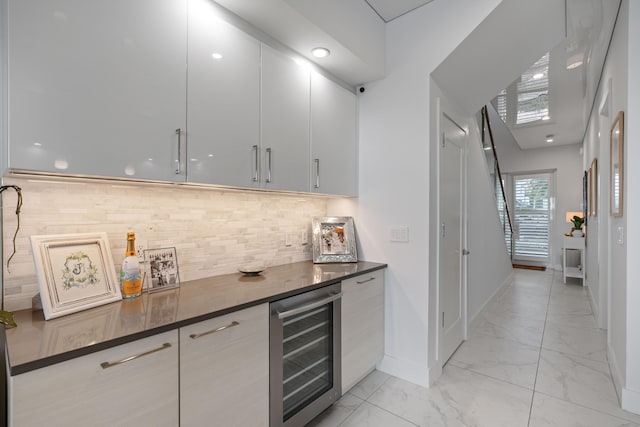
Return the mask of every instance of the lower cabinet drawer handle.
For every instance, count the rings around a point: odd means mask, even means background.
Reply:
[[[141,353],[137,355],[131,356],[115,362],[103,362],[99,365],[104,369],[105,369],[122,364],[153,353],[172,347],[171,343],[163,343],[162,347],[147,351],[148,352]]]
[[[239,325],[239,322],[233,320],[230,324],[223,326],[213,330],[198,334],[191,334],[190,337],[192,339],[197,339],[210,334],[222,331],[229,328]]]
[[[370,278],[362,281],[358,281],[355,283],[359,284],[363,284],[374,280],[376,279],[373,277]]]

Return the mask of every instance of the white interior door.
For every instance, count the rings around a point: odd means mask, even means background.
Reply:
[[[440,204],[439,276],[440,340],[439,360],[446,362],[464,339],[466,326],[466,316],[464,302],[463,245],[465,241],[464,237],[465,181],[465,157],[466,131],[443,113],[440,119],[441,138],[439,174],[440,178]]]

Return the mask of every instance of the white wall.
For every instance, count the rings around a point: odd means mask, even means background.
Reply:
[[[433,2],[391,22],[387,27],[387,78],[366,85],[366,91],[360,95],[360,126],[359,145],[360,183],[358,200],[350,208],[329,206],[329,212],[335,214],[349,213],[355,216],[363,258],[388,262],[386,294],[386,354],[380,369],[419,384],[428,385],[430,365],[428,361],[429,293],[429,171],[430,111],[429,75],[445,58],[500,1],[496,0],[467,1],[452,0]],[[389,242],[389,228],[394,225],[409,226],[409,243]]]
[[[638,143],[640,139],[640,66],[640,28],[637,24],[640,20],[640,2],[627,0],[628,6],[628,93],[627,108],[625,120],[625,156],[628,167],[625,168],[625,194],[626,199],[625,218],[628,219],[640,214],[640,192],[635,187],[640,181],[640,147]],[[626,369],[626,381],[625,388],[622,393],[622,407],[635,413],[640,413],[640,276],[637,269],[637,262],[640,258],[640,222],[625,220],[627,229],[626,241],[627,245],[627,259],[630,261],[625,263],[627,294],[626,309],[627,317],[626,340],[627,346]]]
[[[635,190],[634,184],[640,181],[640,147],[635,143],[640,137],[640,125],[637,119],[640,115],[640,81],[637,76],[640,72],[640,27],[631,24],[640,21],[640,3],[623,0],[612,41],[603,72],[602,83],[596,98],[598,103],[590,118],[589,129],[584,142],[585,151],[584,164],[589,166],[593,158],[598,158],[599,180],[599,205],[598,216],[593,219],[589,231],[589,239],[594,238],[593,234],[597,229],[597,245],[587,247],[588,259],[597,258],[599,263],[598,281],[599,293],[594,298],[599,307],[608,302],[608,316],[606,324],[608,331],[608,359],[623,409],[640,414],[640,309],[640,293],[639,278],[635,260],[640,259],[640,227],[636,221],[627,220],[640,213],[640,192]],[[610,127],[619,111],[624,111],[624,200],[622,217],[610,217],[609,195]],[[609,110],[607,115],[599,115],[599,108],[609,95]],[[597,249],[597,255],[589,252]]]

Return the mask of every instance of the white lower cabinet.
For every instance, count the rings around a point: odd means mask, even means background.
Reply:
[[[18,427],[33,426],[161,426],[174,427],[179,424],[178,391],[178,331],[171,331],[11,377],[8,381],[9,395],[9,425]]]
[[[182,427],[212,425],[237,426],[269,426],[269,317],[268,304],[262,304],[192,325],[180,329],[180,418]]]
[[[384,354],[384,270],[379,270],[342,281],[342,337],[341,341],[342,351],[342,394],[346,392],[373,370]]]

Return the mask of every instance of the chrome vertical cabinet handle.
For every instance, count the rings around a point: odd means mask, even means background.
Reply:
[[[177,167],[175,171],[176,174],[181,174],[182,170],[181,169],[181,128],[176,128],[175,132],[177,136],[177,141],[178,145],[177,152]]]
[[[259,164],[259,162],[258,145],[253,145],[252,148],[252,153],[254,157],[253,159],[254,167],[252,179],[253,182],[258,182]]]
[[[316,168],[316,181],[313,187],[317,189],[320,188],[320,160],[319,158],[315,158],[314,161]]]
[[[272,180],[272,150],[269,146],[269,148],[266,148],[267,160],[267,175],[266,182],[271,184]]]

